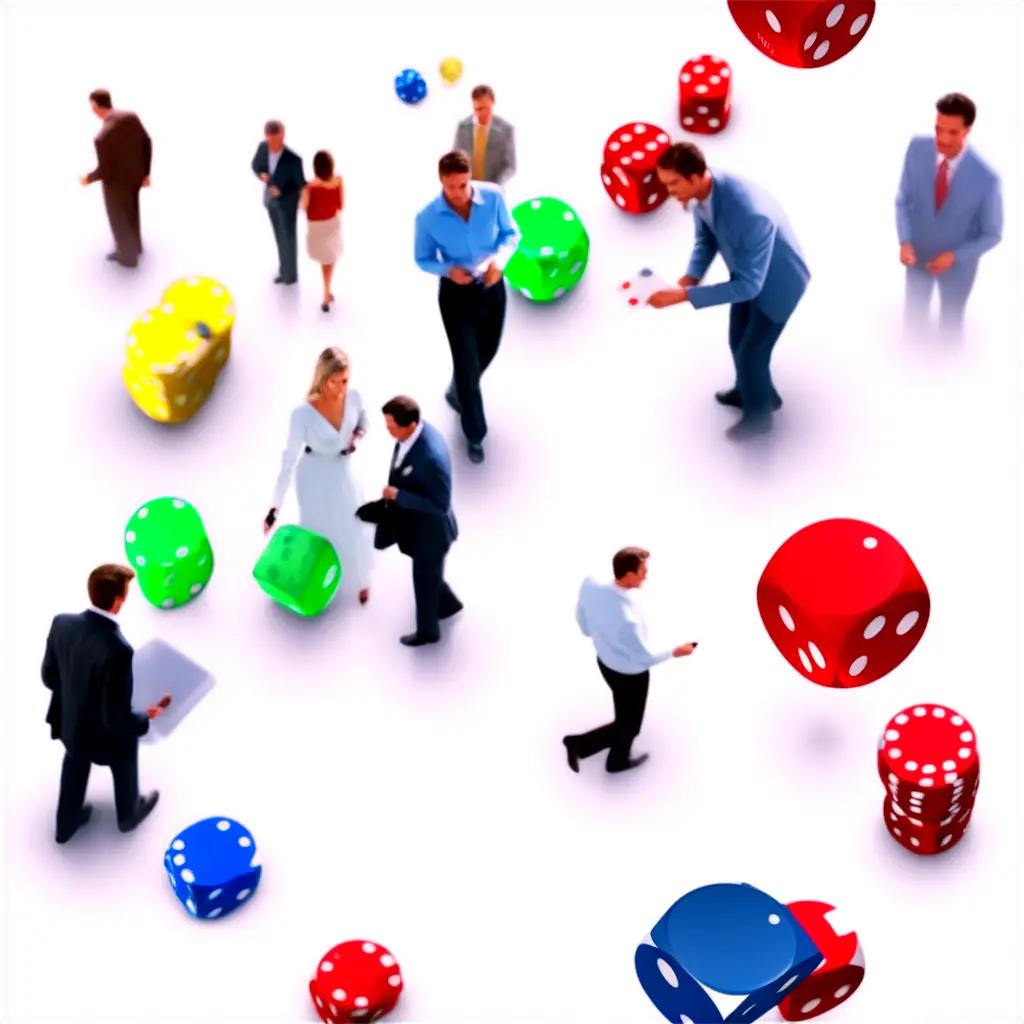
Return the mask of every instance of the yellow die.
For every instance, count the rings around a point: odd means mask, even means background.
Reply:
[[[169,313],[174,313],[189,324],[204,323],[210,331],[215,360],[218,371],[224,365],[230,353],[231,334],[235,316],[233,298],[225,286],[211,277],[191,276],[174,281],[166,290],[160,300],[160,307]]]
[[[455,84],[461,76],[463,71],[463,66],[461,60],[455,57],[448,57],[441,61],[440,68],[440,73],[443,80],[447,85]]]
[[[188,419],[202,404],[213,388],[219,367],[211,337],[204,337],[196,325],[190,325],[164,307],[158,307],[142,315],[129,332],[123,378],[130,395],[143,412],[161,422],[176,423]]]

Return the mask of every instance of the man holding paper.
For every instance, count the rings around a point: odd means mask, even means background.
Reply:
[[[772,412],[782,404],[770,377],[771,352],[806,288],[810,275],[786,218],[772,198],[743,179],[717,172],[711,173],[700,150],[691,143],[676,143],[664,150],[657,160],[657,177],[686,209],[694,202],[695,242],[686,276],[680,279],[678,288],[657,291],[647,301],[655,309],[688,301],[696,308],[730,303],[729,344],[736,370],[735,386],[715,394],[717,402],[742,409],[743,418],[726,433],[732,440],[766,432],[771,428]],[[716,254],[720,254],[730,273],[729,281],[712,285],[699,284]]]
[[[56,842],[65,844],[91,816],[91,807],[84,802],[92,763],[111,767],[119,829],[123,832],[131,831],[151,813],[160,795],[155,790],[144,797],[139,794],[137,752],[139,738],[149,731],[150,721],[160,716],[171,701],[169,695],[140,715],[131,709],[133,682],[132,669],[133,649],[120,632],[116,618],[126,598],[135,571],[123,565],[106,564],[94,569],[87,581],[91,607],[82,613],[56,615],[51,626],[42,667],[42,680],[52,694],[46,721],[51,727],[51,738],[61,740],[65,747],[57,815]]]
[[[498,186],[471,180],[469,157],[462,151],[453,151],[442,156],[438,167],[442,193],[418,213],[415,224],[415,260],[420,269],[439,276],[439,305],[452,356],[453,379],[445,395],[450,406],[460,415],[471,461],[478,464],[484,460],[483,442],[487,430],[479,379],[495,357],[500,343],[507,304],[502,270],[516,248],[518,233]]]

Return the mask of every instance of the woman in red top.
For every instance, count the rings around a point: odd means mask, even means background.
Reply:
[[[321,306],[322,312],[328,312],[334,299],[330,289],[334,266],[342,251],[340,216],[344,200],[342,176],[335,175],[333,157],[326,151],[318,151],[313,158],[313,167],[316,177],[305,186],[300,201],[301,209],[306,212],[308,221],[307,250],[310,257],[321,264],[324,288],[324,296]]]

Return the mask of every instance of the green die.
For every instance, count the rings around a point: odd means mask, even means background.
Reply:
[[[589,255],[589,237],[576,212],[566,203],[550,197],[539,197],[520,203],[511,211],[521,233],[520,242],[505,268],[505,277],[511,286],[533,302],[547,302],[560,297],[575,287],[585,272]]]
[[[308,617],[321,613],[331,601],[341,581],[342,569],[338,556],[330,542],[322,536],[297,525],[284,525],[276,531],[253,569],[253,575],[262,589],[276,601],[298,614]]]
[[[142,594],[154,606],[167,609],[182,606],[199,594],[210,580],[214,567],[213,552],[201,518],[194,506],[181,498],[161,497],[145,503],[134,512],[125,528],[125,552],[131,566],[135,571]]]

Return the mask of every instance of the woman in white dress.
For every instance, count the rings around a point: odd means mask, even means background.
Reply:
[[[371,529],[354,515],[363,500],[351,469],[351,456],[367,428],[367,417],[359,391],[349,388],[349,362],[345,353],[335,346],[321,352],[306,401],[292,412],[288,437],[270,511],[264,521],[264,534],[268,533],[276,519],[297,462],[295,484],[300,513],[300,525],[327,538],[334,548],[342,564],[342,588],[358,588],[360,603],[365,604],[369,597],[369,575],[372,553]]]

